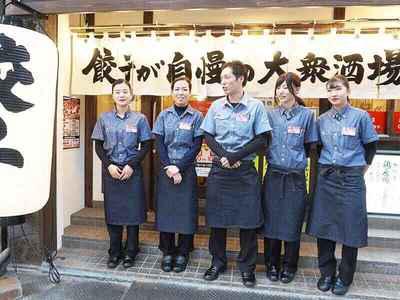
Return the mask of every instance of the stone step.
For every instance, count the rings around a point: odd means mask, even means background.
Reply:
[[[396,217],[387,217],[386,219],[378,216],[370,216],[371,226],[369,226],[368,241],[369,245],[375,247],[379,247],[400,248],[400,229],[397,231]],[[85,225],[97,227],[101,227],[105,226],[104,213],[104,207],[97,207],[95,208],[84,208],[75,213],[71,217],[71,225]],[[141,229],[148,230],[155,230],[155,212],[147,212],[147,222],[141,225]],[[205,217],[200,214],[199,221],[198,234],[208,234],[209,230],[205,224]],[[312,242],[316,240],[303,232],[302,240],[308,242]],[[237,237],[239,234],[238,230],[228,230],[228,236],[233,236]],[[385,228],[384,223],[389,227]]]
[[[381,247],[366,247],[359,250],[357,267],[360,272],[388,274],[395,274],[400,275],[400,252],[397,248]],[[63,247],[73,248],[94,249],[102,249],[105,253],[109,246],[108,239],[108,234],[105,226],[93,226],[71,225],[65,229],[63,237]],[[317,268],[317,250],[315,242],[309,242],[303,241],[301,244],[299,266],[303,268]],[[150,230],[141,230],[140,237],[141,249],[147,251],[153,251],[159,254],[158,245],[158,232]],[[195,250],[192,255],[195,257],[205,257],[210,259],[208,251],[208,235],[203,235],[199,234],[195,236]],[[236,256],[239,250],[240,245],[238,237],[230,236],[227,239],[227,250],[230,256]],[[258,263],[263,265],[263,239],[259,239],[258,244],[259,254]],[[340,257],[341,247],[337,247],[336,256]]]

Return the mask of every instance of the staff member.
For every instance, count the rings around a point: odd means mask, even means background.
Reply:
[[[197,183],[194,162],[202,143],[202,133],[200,126],[203,119],[201,113],[193,108],[188,104],[192,85],[188,78],[177,78],[171,85],[172,94],[174,105],[160,113],[153,129],[156,141],[157,152],[159,153],[161,168],[158,178],[156,198],[157,207],[156,226],[160,233],[159,249],[163,252],[161,267],[163,271],[168,272],[172,271],[183,272],[186,268],[188,262],[189,254],[193,249],[193,237],[197,227],[198,214],[197,191]],[[175,236],[178,232],[178,245],[175,244]]]
[[[206,141],[210,148],[218,157],[213,163],[207,182],[206,205],[206,216],[207,224],[211,229],[209,241],[209,249],[212,256],[212,266],[204,273],[204,278],[209,281],[217,279],[219,274],[225,270],[227,265],[226,248],[226,234],[227,228],[240,228],[240,252],[237,260],[244,285],[249,287],[254,286],[256,281],[254,273],[257,253],[257,244],[256,229],[263,224],[263,216],[261,204],[260,182],[252,161],[255,157],[255,152],[263,149],[267,140],[267,133],[271,130],[266,111],[261,102],[244,93],[243,89],[247,80],[247,68],[241,61],[233,61],[225,64],[222,69],[221,76],[221,81],[226,97],[216,100],[211,106],[201,126],[205,133]]]
[[[265,221],[263,229],[264,239],[264,252],[267,278],[274,282],[279,280],[284,283],[289,283],[294,279],[297,268],[300,246],[301,231],[304,219],[306,200],[306,189],[305,170],[307,163],[307,158],[311,145],[317,142],[318,138],[313,113],[309,109],[304,107],[304,102],[298,95],[302,80],[295,74],[290,72],[280,75],[275,86],[275,100],[279,105],[268,113],[269,121],[272,127],[272,143],[266,155],[268,162],[267,174],[264,178],[263,191],[264,217]],[[280,260],[281,256],[282,241],[284,241],[284,253],[281,272]]]
[[[93,131],[92,138],[95,142],[95,150],[102,163],[102,168],[104,195],[105,218],[110,239],[109,258],[107,264],[108,268],[115,268],[123,257],[123,266],[127,268],[131,267],[139,250],[139,225],[145,221],[145,202],[142,169],[140,164],[151,147],[151,130],[145,116],[140,113],[129,110],[129,105],[133,97],[130,83],[122,79],[118,79],[112,85],[112,95],[115,106],[113,111],[103,113],[98,120]],[[123,256],[122,245],[122,234],[124,224],[127,228],[126,253]]]
[[[375,154],[378,137],[370,117],[367,112],[353,107],[349,104],[348,97],[350,90],[348,81],[343,75],[336,75],[327,82],[328,98],[333,107],[318,118],[317,127],[321,145],[318,176],[315,196],[308,226],[308,233],[317,237],[318,253],[318,260],[321,276],[318,282],[318,289],[325,291],[332,289],[332,293],[339,295],[345,295],[353,280],[356,267],[358,248],[367,246],[367,237],[368,229],[366,205],[366,189],[364,179],[364,175],[372,161]],[[336,278],[336,269],[335,248],[337,242],[342,244],[342,258],[339,268],[339,273]]]

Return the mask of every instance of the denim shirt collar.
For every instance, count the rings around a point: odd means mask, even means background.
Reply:
[[[243,105],[247,107],[248,103],[249,99],[248,101],[248,96],[246,92],[244,92],[239,102],[240,105]],[[224,100],[225,100],[224,102],[224,106],[227,106],[232,107],[232,106],[229,101],[228,98],[228,96],[225,96]]]

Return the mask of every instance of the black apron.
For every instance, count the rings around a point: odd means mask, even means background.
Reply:
[[[128,180],[122,181],[112,178],[107,169],[103,168],[104,200],[105,218],[107,224],[118,225],[137,225],[143,223],[146,215],[144,190],[142,170],[141,165],[136,168],[134,168],[132,176]]]
[[[163,169],[161,169],[158,178],[156,194],[156,203],[157,207],[156,218],[156,228],[160,231],[187,234],[194,234],[197,228],[198,218],[197,184],[194,165],[183,172],[182,177],[182,182],[176,185],[173,183],[173,179],[168,177]]]
[[[308,224],[307,233],[318,238],[328,239],[348,246],[357,248],[367,246],[368,226],[366,204],[366,190],[363,172],[364,167],[343,167],[337,166],[319,165],[317,186],[312,208]]]
[[[258,174],[254,166],[252,161],[242,161],[241,167],[234,169],[228,169],[224,168],[218,163],[213,163],[212,167],[207,180],[206,205],[206,222],[209,227],[224,228],[245,228],[249,229],[261,227],[263,221],[263,216],[261,204],[261,192],[259,178]]]
[[[304,170],[288,169],[272,165],[268,165],[267,172],[263,184],[263,197],[264,219],[265,221],[263,229],[263,233],[265,237],[287,241],[296,241],[300,240],[306,205],[306,187],[305,174]]]

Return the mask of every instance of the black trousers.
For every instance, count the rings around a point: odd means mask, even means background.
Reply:
[[[109,255],[113,257],[122,257],[124,256],[122,244],[123,225],[115,225],[107,224],[107,228],[109,233],[110,240],[110,244]],[[125,245],[126,254],[134,258],[139,251],[139,225],[126,225],[127,231],[127,239]]]
[[[160,232],[159,248],[163,253],[163,255],[180,255],[188,257],[190,252],[193,250],[194,246],[193,244],[194,236],[193,234],[178,234],[178,243],[176,246],[175,237],[175,233],[165,232]]]
[[[282,269],[294,273],[297,271],[298,262],[299,258],[300,246],[300,241],[292,241],[290,242],[277,239],[264,238],[264,250],[265,266],[275,266],[280,271],[282,242],[284,243],[284,253],[282,263]]]
[[[256,261],[258,249],[256,229],[240,229],[240,251],[237,260],[238,265],[241,272],[254,272],[256,265]],[[212,265],[213,265],[219,268],[227,265],[226,246],[226,240],[227,228],[211,228],[210,236],[209,241],[209,250],[212,257]]]
[[[331,276],[336,275],[336,271],[337,263],[335,256],[336,242],[331,240],[323,239],[317,239],[318,251],[318,262],[320,271],[322,276]],[[353,281],[354,273],[355,273],[357,260],[358,248],[351,247],[344,245],[342,247],[342,257],[341,262],[339,266],[339,276],[346,285],[350,285]]]

